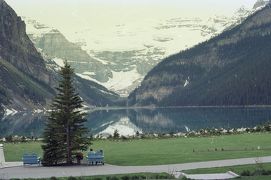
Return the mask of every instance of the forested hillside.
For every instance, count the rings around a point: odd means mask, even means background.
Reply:
[[[268,4],[267,6],[249,17],[240,24],[216,37],[187,50],[171,56],[167,58],[149,72],[142,83],[129,97],[129,101],[130,105],[147,105],[170,106],[221,105],[256,105],[271,104],[271,70],[271,10]]]

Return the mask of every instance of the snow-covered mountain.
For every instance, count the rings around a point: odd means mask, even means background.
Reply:
[[[256,0],[258,1],[254,4],[253,9],[256,9],[261,8],[269,3],[271,3],[271,1],[269,0]]]
[[[77,75],[83,78],[97,82],[123,96],[126,96],[137,87],[147,73],[164,58],[172,54],[191,47],[210,38],[235,25],[240,23],[243,19],[258,9],[265,5],[268,1],[259,0],[252,10],[242,7],[235,12],[232,16],[219,15],[204,17],[179,17],[159,19],[142,19],[143,26],[137,27],[135,23],[117,24],[111,26],[110,34],[105,34],[102,32],[96,34],[92,24],[86,25],[82,30],[73,32],[68,34],[61,32],[55,28],[45,25],[30,18],[24,18],[27,26],[27,32],[37,48],[44,54],[55,61],[57,64],[61,65],[64,59],[68,60],[75,68]],[[109,36],[106,38],[101,36]]]

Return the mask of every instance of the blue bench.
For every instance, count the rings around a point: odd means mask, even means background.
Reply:
[[[91,151],[89,152],[87,158],[89,166],[90,165],[104,165],[104,155],[103,150],[98,150],[100,151]]]
[[[34,153],[32,154],[24,154],[22,158],[23,162],[23,165],[36,165],[36,164],[40,165],[40,157],[36,156],[38,155]]]

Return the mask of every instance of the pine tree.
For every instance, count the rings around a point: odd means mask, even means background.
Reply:
[[[66,162],[67,165],[71,165],[74,157],[78,151],[83,151],[87,149],[90,144],[89,138],[87,138],[88,131],[84,124],[86,122],[85,115],[81,110],[83,101],[81,99],[79,95],[75,92],[75,88],[73,86],[73,81],[72,76],[74,75],[74,71],[66,61],[60,71],[61,79],[59,83],[59,87],[57,89],[58,93],[53,101],[51,105],[51,110],[50,114],[46,123],[46,127],[44,133],[44,144],[42,147],[44,151],[43,162],[46,165],[58,165]]]

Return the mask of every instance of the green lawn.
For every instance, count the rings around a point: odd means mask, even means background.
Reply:
[[[247,171],[254,172],[257,170],[263,169],[266,170],[271,170],[271,163],[267,163],[265,164],[251,165],[233,166],[229,167],[213,168],[206,168],[190,170],[182,171],[188,174],[200,174],[217,173],[224,173],[228,171],[232,171],[240,175],[243,171]],[[263,176],[244,176],[237,179],[246,180],[270,180],[271,178],[271,176],[265,176],[261,175]]]
[[[80,177],[72,177],[54,178],[42,178],[38,180],[134,180],[151,179],[174,179],[174,177],[166,173],[138,173],[134,174],[112,175],[96,176]],[[23,179],[26,180],[35,180],[33,179]]]
[[[271,176],[253,176],[251,177],[242,177],[239,179],[237,180],[270,180],[271,178]]]
[[[224,173],[230,171],[234,172],[238,174],[240,174],[244,171],[247,170],[251,172],[261,169],[267,170],[271,170],[271,163],[268,163],[264,164],[251,165],[233,166],[228,167],[210,168],[206,168],[190,170],[182,171],[188,174],[200,174],[217,173]]]
[[[103,149],[105,153],[105,159],[107,163],[118,165],[147,165],[166,164],[190,162],[213,160],[237,158],[252,157],[271,155],[271,134],[267,133],[263,133],[259,134],[248,134],[224,136],[208,137],[184,138],[154,139],[133,140],[121,141],[117,141],[101,140],[93,142],[93,149]],[[26,152],[36,152],[41,155],[42,153],[40,146],[40,143],[22,143],[20,144],[5,144],[5,153],[7,161],[16,161],[20,160],[23,153]],[[260,150],[257,149],[259,145]]]

